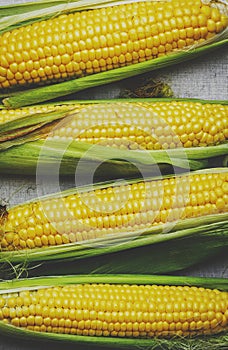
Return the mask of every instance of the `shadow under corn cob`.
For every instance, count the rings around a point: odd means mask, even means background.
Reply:
[[[52,277],[0,282],[0,302],[1,306],[0,317],[0,329],[4,334],[29,340],[33,338],[37,340],[72,342],[83,348],[105,346],[111,348],[144,349],[162,347],[162,349],[185,349],[189,346],[202,350],[218,349],[227,341],[228,306],[227,279],[163,276],[129,275],[89,275],[79,276],[70,276]]]
[[[160,58],[174,52],[180,55],[206,43],[211,44],[219,35],[227,30],[227,8],[225,4],[218,4],[212,1],[206,4],[200,0],[195,1],[189,0],[172,0],[170,1],[143,1],[101,4],[101,8],[97,7],[87,10],[76,9],[75,13],[64,14],[50,19],[36,22],[29,25],[16,24],[19,28],[3,33],[0,38],[1,47],[0,68],[0,86],[4,92],[7,88],[14,88],[54,83],[68,79],[79,78],[128,66]],[[42,93],[37,95],[37,101],[46,100],[69,93],[64,90],[56,92],[52,89],[46,91],[46,96]],[[110,78],[116,80],[126,77],[120,70]],[[79,85],[71,86],[72,92],[89,87],[90,83],[84,87]],[[35,101],[20,101],[21,94],[14,106],[24,103],[31,104]],[[134,75],[141,72],[137,67],[132,67],[130,75]],[[102,79],[97,78],[93,85],[100,85]],[[11,100],[6,99],[4,103],[11,105]],[[107,74],[106,83],[110,81]]]

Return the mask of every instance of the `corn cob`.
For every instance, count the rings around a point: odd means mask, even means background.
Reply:
[[[160,180],[150,180],[143,182],[131,182],[112,187],[107,185],[101,188],[83,192],[75,193],[71,195],[23,204],[9,210],[3,217],[1,221],[1,250],[12,250],[60,245],[69,243],[80,242],[101,237],[105,237],[110,234],[136,233],[145,231],[154,226],[191,218],[202,217],[213,214],[226,213],[228,208],[227,193],[228,172],[224,170],[220,172],[213,172],[183,175]]]
[[[18,86],[25,86],[29,84],[45,84],[105,71],[153,59],[168,54],[173,51],[182,50],[205,42],[224,30],[227,26],[227,16],[211,3],[207,4],[200,0],[173,0],[165,2],[147,1],[140,1],[105,7],[87,11],[79,11],[74,13],[61,15],[56,18],[31,24],[2,34],[0,38],[0,89]]]
[[[184,286],[143,285],[137,284],[132,285],[126,284],[92,283],[72,285],[57,286],[35,290],[24,290],[12,293],[5,293],[0,296],[0,320],[15,327],[20,327],[35,332],[44,332],[88,336],[134,338],[175,337],[180,336],[187,337],[217,334],[228,330],[228,293],[213,289]]]
[[[160,102],[136,102],[138,101],[126,102],[90,103],[87,105],[74,102],[64,105],[44,105],[12,110],[6,110],[4,109],[0,111],[0,123],[6,123],[23,117],[37,115],[37,124],[39,124],[39,113],[49,113],[53,111],[63,111],[62,120],[49,134],[47,139],[60,141],[69,140],[94,144],[132,150],[137,149],[157,150],[162,149],[183,147],[187,148],[200,146],[199,147],[221,144],[226,141],[228,137],[228,105],[204,103],[193,101],[172,101]],[[22,127],[23,123],[17,125],[17,129]],[[9,138],[9,130],[7,130],[6,138]],[[5,138],[0,135],[0,140]],[[40,138],[45,137],[41,133]],[[19,131],[15,134],[18,135]]]
[[[2,314],[0,319],[9,314],[10,323],[15,326],[22,326],[34,331],[61,332],[81,335],[151,337],[156,336],[213,334],[225,330],[228,323],[226,315],[228,298],[227,293],[187,287],[167,287],[149,286],[95,285],[82,285],[50,288],[33,292],[29,291],[11,295],[7,298],[1,298]],[[29,306],[29,316],[24,316],[23,306]],[[126,302],[125,297],[126,293],[130,302]],[[18,300],[21,305],[16,311]],[[165,319],[161,313],[167,312]],[[197,300],[194,305],[192,300]],[[31,315],[30,310],[35,310]],[[186,305],[190,301],[191,305]],[[153,314],[148,315],[149,311]],[[175,303],[178,298],[178,304]]]

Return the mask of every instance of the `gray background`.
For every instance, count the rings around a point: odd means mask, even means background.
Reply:
[[[228,48],[221,48],[215,52],[207,54],[197,59],[153,72],[150,75],[151,78],[164,80],[171,86],[176,97],[182,97],[208,99],[228,99],[228,86],[227,82],[228,74],[227,64],[228,54]],[[8,205],[19,203],[37,196],[36,178],[25,176],[21,177],[0,175],[0,201]],[[228,278],[228,256],[217,256],[211,260],[179,273],[183,275],[202,276],[212,276]],[[119,82],[77,94],[74,98],[89,98],[93,99],[98,98],[111,98],[118,97],[120,93],[125,87],[124,82]],[[0,338],[0,350],[23,350],[32,349],[39,350],[47,346],[44,344],[25,342],[1,337]],[[61,189],[74,186],[74,180],[67,178],[61,180]],[[22,0],[1,0],[0,4],[3,5],[26,2]],[[55,350],[62,349],[61,344],[55,344]],[[72,349],[77,347],[69,345],[65,348]],[[55,188],[50,187],[50,192],[55,191]],[[49,349],[52,346],[48,345]]]

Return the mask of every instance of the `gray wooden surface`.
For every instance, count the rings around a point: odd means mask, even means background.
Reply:
[[[200,58],[171,67],[154,72],[149,75],[152,77],[162,79],[170,84],[176,97],[202,98],[209,99],[228,99],[228,86],[227,82],[228,74],[227,64],[228,54],[228,48],[222,48],[214,52],[206,55]],[[37,196],[37,187],[35,178],[26,176],[4,176],[0,175],[0,201],[9,205],[19,203]],[[178,274],[186,275],[228,277],[228,256],[217,256],[217,257],[187,270],[183,271]],[[86,93],[86,98],[111,98],[118,97],[124,86],[123,82],[112,84],[97,88],[87,92]],[[25,350],[30,349],[41,350],[44,346],[46,349],[46,344],[24,342],[7,338],[0,336],[0,350]],[[62,189],[74,186],[74,180],[66,178],[60,181]],[[1,5],[12,4],[27,1],[17,0],[0,0]],[[81,92],[74,97],[78,98],[83,98],[85,94]],[[55,344],[55,350],[62,349],[61,344]],[[49,192],[54,192],[55,188],[50,186]],[[74,348],[71,346],[65,346],[69,349]],[[51,346],[48,346],[51,350]]]

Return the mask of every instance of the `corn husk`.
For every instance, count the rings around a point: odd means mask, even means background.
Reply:
[[[133,273],[161,273],[179,270],[185,268],[194,264],[224,250],[228,245],[228,213],[225,212],[220,214],[203,216],[195,218],[178,220],[178,221],[150,227],[146,229],[118,234],[110,234],[103,237],[80,242],[65,244],[43,248],[39,248],[10,251],[2,251],[0,254],[0,261],[2,264],[2,272],[4,275],[4,269],[13,265],[17,265],[19,270],[23,266],[28,274],[34,275],[56,273]],[[40,200],[50,198],[60,198],[76,193],[84,192],[93,189],[104,188],[111,185],[116,186],[123,181],[115,181],[115,183],[111,182],[83,186],[52,195],[41,197]],[[194,173],[201,173],[226,172],[226,169],[208,169]],[[138,183],[140,179],[129,180],[128,183]],[[66,264],[62,264],[63,259],[66,259]]]
[[[34,104],[45,101],[50,100],[89,88],[117,81],[150,71],[182,62],[194,58],[223,46],[227,44],[228,40],[228,27],[223,32],[210,39],[203,44],[197,46],[193,46],[185,50],[181,50],[152,60],[124,67],[111,70],[107,72],[103,72],[80,78],[60,83],[55,83],[47,86],[14,91],[4,92],[0,95],[4,104],[8,107],[14,108]],[[90,9],[95,9],[100,7],[109,6],[122,3],[132,2],[132,0],[99,0],[90,0],[84,1],[80,0],[78,1],[52,1],[54,2],[43,1],[8,7],[0,7],[0,34],[6,31],[39,21],[47,19],[60,14]],[[227,12],[227,3],[226,1],[215,5],[222,6],[224,11]]]
[[[60,167],[59,172],[63,175],[74,175],[79,161],[80,161],[80,172],[88,171],[89,165],[93,167],[102,163],[102,167],[97,170],[98,179],[102,179],[102,175],[105,174],[106,178],[129,177],[127,178],[139,176],[139,170],[145,174],[156,174],[158,167],[163,173],[172,172],[174,168],[197,170],[212,166],[226,166],[227,162],[226,157],[228,153],[228,146],[227,142],[213,146],[204,147],[180,148],[164,150],[141,151],[125,150],[99,145],[93,145],[82,142],[74,141],[62,141],[47,138],[49,131],[59,122],[69,115],[70,111],[55,111],[47,113],[40,113],[17,119],[1,124],[0,133],[0,172],[5,173],[26,174],[33,175],[37,172],[37,163],[44,174],[48,174],[53,173],[53,167]],[[59,102],[58,104],[68,105],[79,104],[87,105],[103,103],[126,102],[154,102],[165,101],[169,102],[173,99],[119,99],[121,100],[87,101],[77,101]],[[212,103],[227,104],[227,101],[219,101],[180,99],[174,99],[178,101],[191,101],[205,103]]]
[[[140,176],[140,170],[145,175],[157,175],[158,171],[164,173],[173,172],[174,168],[196,170],[203,169],[210,166],[210,160],[206,158],[210,149],[206,150],[205,159],[184,159],[178,158],[178,154],[173,156],[164,151],[153,154],[147,153],[142,155],[138,152],[118,151],[115,149],[107,148],[100,146],[93,146],[91,151],[91,146],[84,143],[73,143],[65,152],[62,158],[63,151],[65,144],[60,145],[58,142],[51,142],[44,150],[44,142],[40,141],[35,141],[0,152],[0,173],[5,174],[20,174],[35,175],[37,172],[37,161],[39,161],[40,172],[44,175],[52,175],[54,170],[58,171],[60,175],[73,176],[76,171],[82,175],[89,171],[87,169],[96,169],[97,182],[102,179],[129,178]],[[215,149],[211,148],[210,158],[216,157],[216,154],[227,152],[227,147],[222,146]],[[224,157],[220,157],[213,160],[213,164],[223,166],[225,161]],[[77,166],[80,161],[80,169],[77,171]],[[62,165],[58,168],[60,159]]]
[[[150,339],[137,339],[123,338],[82,336],[65,334],[59,334],[35,332],[0,322],[0,331],[1,333],[17,340],[29,341],[34,340],[40,345],[45,343],[45,347],[48,343],[57,342],[68,345],[73,344],[79,349],[99,349],[103,348],[108,349],[148,349],[155,350],[159,349],[170,350],[212,350],[225,349],[228,341],[227,331],[215,336],[206,336],[190,338],[178,337],[167,339],[154,338]],[[23,279],[1,282],[0,285],[0,294],[11,293],[26,290],[33,290],[38,288],[63,285],[90,283],[132,284],[137,284],[176,285],[184,285],[201,287],[228,291],[228,280],[224,278],[180,277],[182,276],[166,276],[138,275],[134,274],[132,275],[87,275],[52,277],[42,277],[30,279]]]

